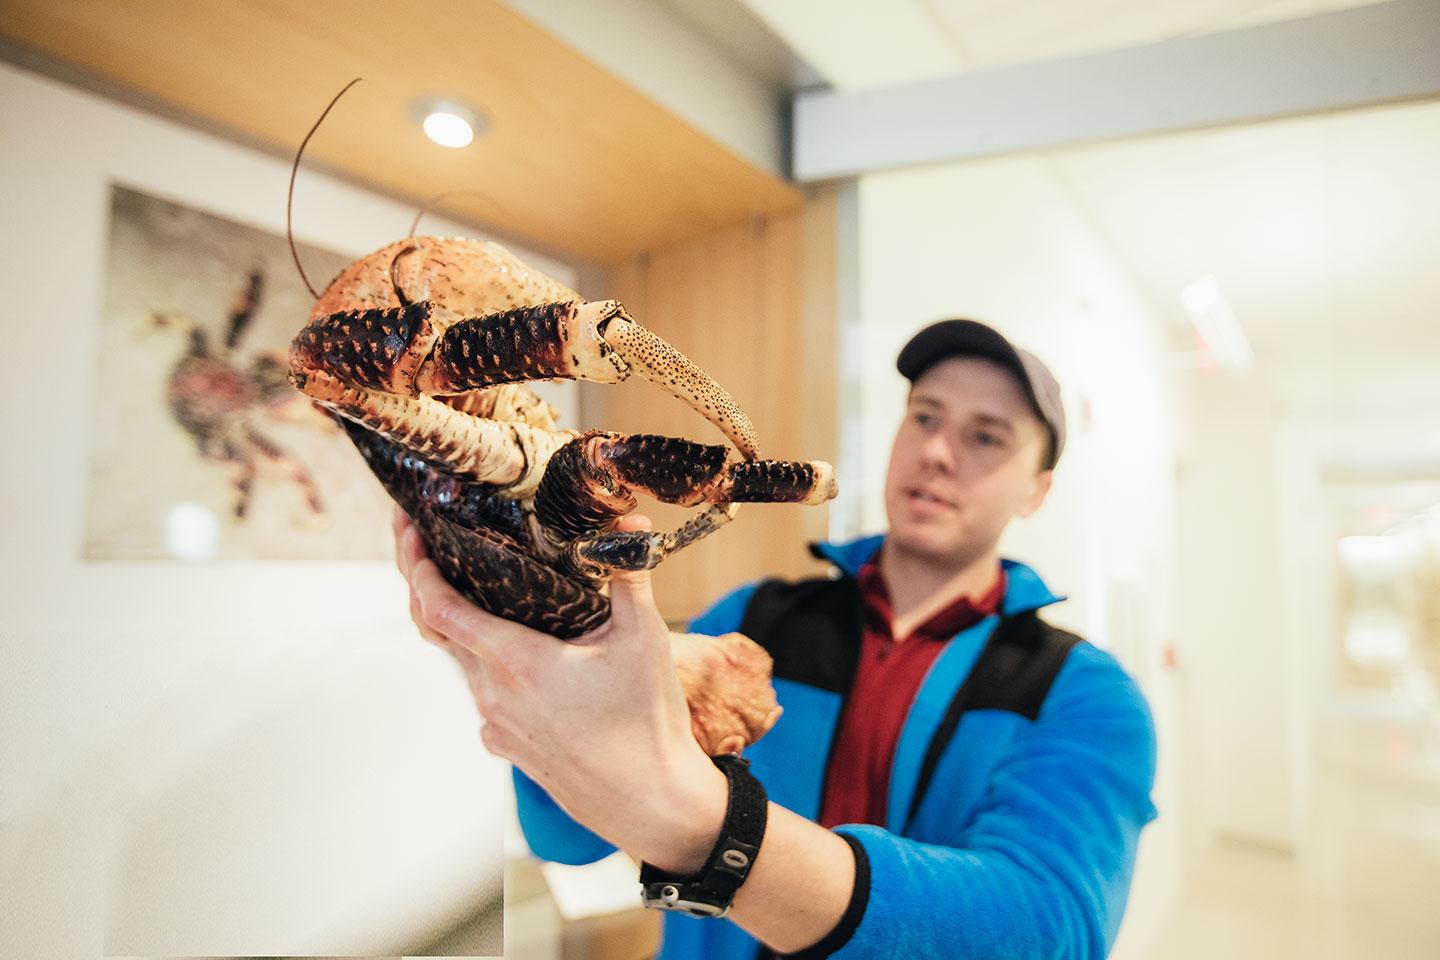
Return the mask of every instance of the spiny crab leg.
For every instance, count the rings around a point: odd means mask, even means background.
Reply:
[[[558,547],[564,545],[571,567],[586,576],[605,576],[609,568],[648,569],[670,554],[711,533],[734,516],[740,502],[787,502],[818,504],[835,495],[834,468],[823,462],[762,460],[730,461],[725,446],[700,444],[680,438],[590,432],[564,445],[553,456],[534,500],[535,516],[541,531],[550,531]],[[661,501],[684,505],[713,504],[672,533],[606,532],[613,521],[636,507],[636,491]]]
[[[430,397],[403,397],[359,387],[351,387],[323,371],[313,371],[306,375],[306,393],[328,408],[415,452],[419,456],[438,462],[453,471],[505,489],[506,495],[517,499],[534,495],[545,473],[545,466],[555,451],[578,435],[574,431],[545,429],[522,422],[510,422],[473,416]]]
[[[433,395],[449,395],[503,383],[550,378],[578,379],[604,383],[621,382],[635,372],[692,407],[720,430],[748,460],[758,456],[758,442],[753,425],[730,394],[673,346],[632,321],[616,301],[569,302],[518,308],[489,316],[458,319],[447,327],[413,376],[413,393]],[[421,302],[405,309],[410,310],[427,306]]]
[[[613,569],[635,571],[652,569],[668,556],[708,535],[734,518],[740,506],[734,503],[714,504],[697,514],[676,530],[666,533],[635,531],[614,532],[589,536],[573,541],[566,549],[566,559],[573,568],[587,576],[598,578],[607,577]]]

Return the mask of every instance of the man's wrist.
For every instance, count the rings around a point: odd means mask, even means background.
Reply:
[[[645,861],[666,872],[687,876],[700,871],[719,837],[724,822],[729,795],[727,776],[707,758],[697,752],[697,758],[702,761],[668,778],[668,783],[651,795],[651,816],[653,841],[646,844],[646,849],[633,851]]]

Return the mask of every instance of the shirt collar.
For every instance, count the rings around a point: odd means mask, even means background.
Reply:
[[[947,640],[962,630],[997,612],[1004,595],[1006,575],[1003,567],[997,567],[997,575],[983,594],[977,597],[967,596],[955,596],[923,622],[914,627],[909,636],[916,639]],[[857,575],[867,619],[873,627],[893,639],[893,607],[888,585],[880,568],[878,554],[862,565]]]
[[[1066,596],[1053,593],[1033,569],[1017,561],[1001,558],[1001,566],[1006,575],[1005,597],[1001,605],[1001,613],[1007,616],[1047,606],[1065,600]],[[845,575],[854,578],[863,564],[875,557],[884,541],[884,534],[862,537],[842,542],[817,542],[810,545],[812,554],[833,564]]]

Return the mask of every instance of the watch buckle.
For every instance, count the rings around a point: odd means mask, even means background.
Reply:
[[[643,906],[651,908],[682,911],[698,917],[713,918],[723,918],[728,914],[730,907],[728,903],[724,908],[701,901],[682,899],[677,885],[666,884],[653,894],[647,888],[642,897]]]

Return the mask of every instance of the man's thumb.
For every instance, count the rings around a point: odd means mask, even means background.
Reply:
[[[616,627],[627,633],[637,629],[654,629],[657,625],[664,631],[664,622],[656,606],[653,596],[650,571],[617,571],[612,574],[610,585],[611,617]],[[629,531],[648,531],[652,528],[650,518],[640,515],[633,515],[622,518],[616,530]]]
[[[623,622],[634,622],[641,617],[651,613],[657,613],[654,599],[649,571],[629,572],[617,572],[612,577],[610,588],[610,597],[613,617],[618,617]]]

